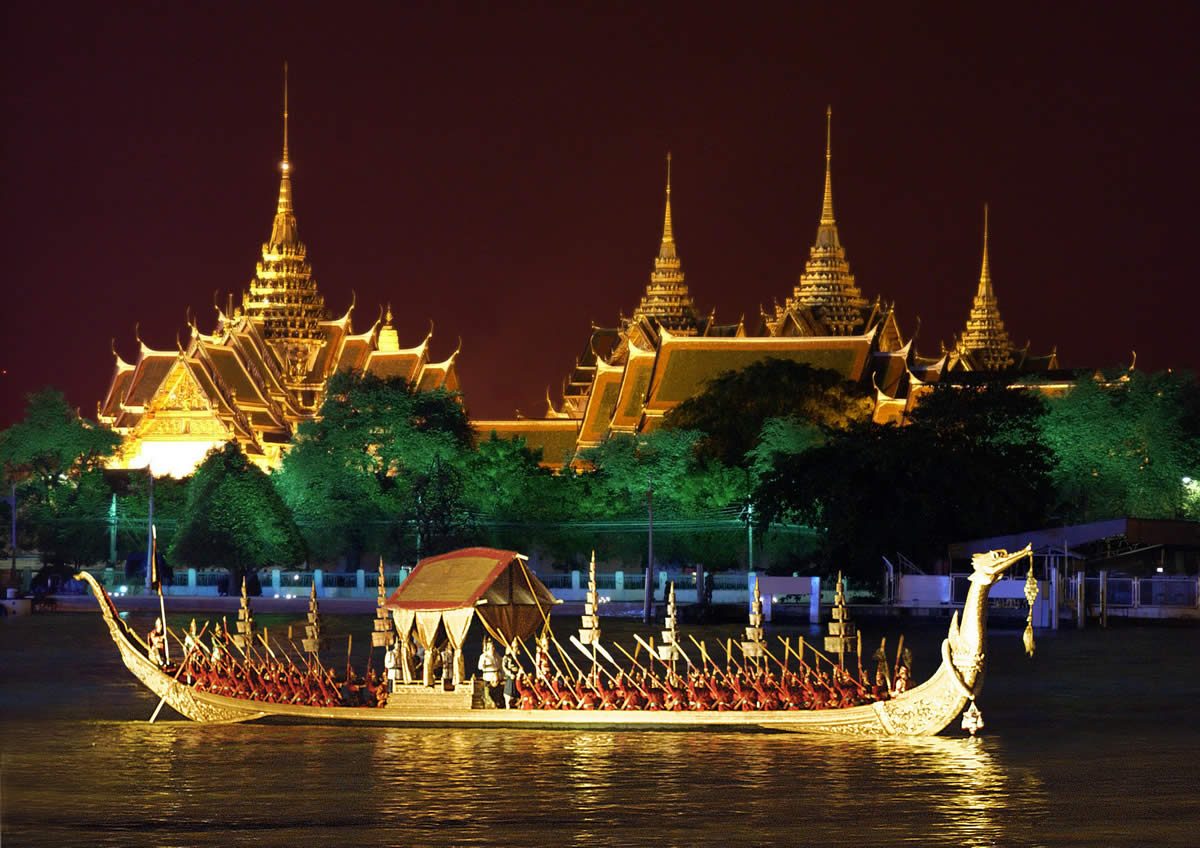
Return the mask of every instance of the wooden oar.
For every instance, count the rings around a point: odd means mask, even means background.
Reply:
[[[163,706],[172,687],[178,683],[178,678],[192,652],[188,650],[172,678],[172,682],[168,686],[151,716],[148,723],[154,723]],[[203,635],[203,628],[200,634]],[[205,628],[208,626],[206,621]],[[164,630],[166,628],[164,623]]]
[[[277,659],[269,643],[267,635],[264,629],[264,632],[257,634],[267,651],[269,656],[274,660],[278,660]]]
[[[579,641],[578,637],[573,634],[570,637],[571,643],[583,654],[589,659],[593,659],[593,653],[588,647]],[[610,681],[615,682],[615,678],[611,672],[601,664],[597,662],[594,667],[599,671],[604,673]]]
[[[564,651],[560,643],[551,635],[550,639],[553,643],[555,647],[566,663],[570,665],[576,671],[577,675],[576,682],[586,677],[583,673],[579,666],[575,664],[568,654]]]
[[[641,670],[662,689],[663,685],[655,676],[652,672],[646,669],[618,643],[612,642],[635,666]],[[633,684],[636,687],[649,699],[649,691],[638,681],[631,676],[626,676],[626,680]]]

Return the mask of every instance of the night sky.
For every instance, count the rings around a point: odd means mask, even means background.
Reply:
[[[50,384],[92,418],[112,375],[111,337],[125,360],[136,359],[135,322],[150,347],[172,349],[191,306],[205,332],[213,327],[213,291],[242,293],[273,218],[279,178],[282,63],[290,67],[291,152],[299,229],[330,311],[340,315],[357,291],[356,330],[362,331],[390,300],[403,345],[416,345],[434,322],[433,359],[444,358],[462,340],[459,371],[468,408],[476,417],[541,416],[548,384],[556,396],[594,322],[608,327],[632,311],[645,287],[661,233],[665,153],[674,153],[673,218],[687,282],[699,308],[730,324],[790,294],[815,233],[822,195],[825,104],[833,106],[833,187],[840,234],[864,295],[895,301],[902,332],[930,355],[962,329],[978,279],[983,202],[991,203],[991,266],[1000,308],[1014,341],[1043,354],[1056,344],[1066,367],[1126,365],[1136,349],[1139,369],[1197,368],[1198,52],[1200,3],[960,4],[836,12],[823,3],[708,14],[658,3],[570,11],[524,6],[517,11],[324,4],[142,4],[142,10],[9,3],[3,9],[3,225],[5,318],[0,336],[0,427],[20,418],[24,394]]]

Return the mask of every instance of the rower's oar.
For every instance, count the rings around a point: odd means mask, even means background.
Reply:
[[[644,648],[645,648],[652,659],[658,659],[665,667],[667,662],[658,657],[653,645],[647,642],[638,634],[633,634],[636,641]],[[684,659],[688,666],[695,667],[690,658],[678,643],[673,643],[675,648]]]
[[[175,673],[172,678],[171,682],[165,690],[149,720],[149,723],[154,723],[162,708],[172,687],[178,683],[178,678],[191,655],[191,651],[187,651]],[[202,629],[200,635],[203,635],[204,630]],[[205,628],[209,625],[206,621]]]
[[[702,661],[702,669],[706,669],[708,665],[711,665],[714,674],[726,680],[728,676],[719,666],[714,659],[708,655],[704,641],[697,641],[689,632],[688,636],[697,647],[699,649]]]
[[[577,680],[585,677],[581,669],[573,661],[563,649],[561,645],[551,633],[550,640],[566,663],[570,665],[577,672]]]
[[[641,670],[661,689],[665,689],[664,685],[656,676],[651,669],[644,667],[617,642],[612,642],[635,666]]]
[[[264,647],[265,647],[269,655],[273,660],[277,660],[277,658],[269,643],[267,635],[265,631],[257,634]]]
[[[573,634],[570,637],[571,643],[585,656],[589,659],[592,659],[592,653],[586,645],[579,641],[578,637]],[[595,668],[602,672],[608,677],[610,681],[615,681],[614,677],[611,672],[597,661]]]

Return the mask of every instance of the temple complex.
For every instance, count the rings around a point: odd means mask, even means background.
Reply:
[[[923,393],[939,382],[968,382],[1001,372],[1048,379],[1058,366],[1055,352],[1038,358],[1013,345],[999,311],[989,263],[986,207],[979,283],[962,334],[936,356],[921,356],[911,338],[903,338],[892,302],[865,297],[852,271],[836,222],[832,189],[832,116],[827,109],[824,189],[816,233],[803,268],[790,292],[751,322],[721,323],[698,308],[687,284],[672,215],[672,160],[668,153],[661,239],[643,295],[628,316],[619,313],[608,326],[592,326],[556,401],[549,392],[543,417],[473,421],[479,437],[523,438],[551,469],[580,463],[579,453],[618,435],[653,431],[676,405],[701,392],[716,376],[772,357],[832,370],[876,392],[876,422],[903,423]],[[285,69],[281,174],[275,217],[254,274],[236,307],[231,296],[216,311],[212,332],[202,332],[189,311],[187,342],[177,338],[175,350],[155,350],[140,341],[137,361],[128,364],[114,351],[115,369],[107,394],[98,407],[99,420],[124,438],[113,468],[152,468],[156,474],[188,475],[211,448],[235,438],[253,460],[263,468],[277,466],[298,425],[318,414],[331,375],[344,372],[403,378],[419,389],[458,389],[454,353],[439,363],[428,360],[430,335],[413,347],[401,348],[389,305],[367,329],[356,333],[352,325],[353,304],[339,317],[330,317],[298,230],[292,187]]]
[[[766,358],[780,358],[833,370],[876,391],[876,422],[899,424],[934,383],[1003,372],[1047,376],[1058,367],[1056,353],[1037,358],[1011,344],[998,310],[988,259],[986,210],[982,269],[977,293],[963,335],[936,357],[921,356],[911,339],[903,338],[891,303],[865,297],[852,272],[837,226],[832,193],[831,111],[827,110],[824,190],[816,234],[804,268],[790,294],[770,310],[761,310],[757,323],[722,324],[697,309],[685,282],[672,217],[669,155],[662,239],[647,288],[631,317],[619,316],[613,327],[594,327],[563,384],[558,404],[548,394],[545,417],[474,421],[480,437],[523,438],[530,448],[541,451],[543,464],[557,469],[578,461],[577,451],[597,446],[613,435],[652,431],[674,406],[702,391],[707,381],[726,371],[739,369]]]
[[[324,399],[326,384],[333,374],[344,371],[407,379],[421,389],[458,389],[454,352],[442,362],[429,361],[430,334],[416,346],[401,348],[389,305],[365,331],[356,333],[352,325],[353,302],[341,317],[331,318],[316,283],[305,245],[299,237],[292,192],[285,68],[281,177],[277,206],[268,241],[261,246],[261,258],[238,306],[215,304],[215,325],[210,334],[201,331],[189,313],[187,343],[177,339],[175,350],[154,350],[139,339],[139,356],[129,364],[114,351],[115,370],[104,400],[98,405],[98,420],[124,437],[112,468],[151,468],[156,475],[186,476],[201,462],[209,449],[235,439],[254,462],[265,469],[277,465],[298,424],[314,418]]]

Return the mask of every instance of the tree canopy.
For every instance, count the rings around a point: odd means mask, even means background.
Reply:
[[[28,396],[24,420],[0,433],[0,462],[6,482],[18,486],[19,523],[24,531],[21,543],[38,549],[46,563],[87,564],[107,557],[107,540],[103,533],[111,493],[103,474],[103,464],[121,442],[116,434],[80,417],[58,390],[46,389]]]
[[[1149,518],[1175,518],[1191,509],[1185,478],[1200,479],[1200,388],[1193,374],[1168,372],[1153,374],[1133,372],[1116,381],[1080,380],[1066,395],[1052,400],[1044,424],[1045,441],[1054,452],[1053,478],[1058,494],[1057,511],[1069,520],[1093,520],[1125,515]]]
[[[863,388],[846,380],[836,372],[778,358],[767,358],[739,370],[724,372],[711,381],[703,392],[681,403],[664,417],[663,425],[665,429],[694,430],[703,435],[697,449],[704,455],[717,459],[727,466],[745,466],[748,455],[759,442],[765,423],[772,419],[791,419],[829,430],[843,429],[855,423],[869,419],[873,408],[872,400]]]
[[[457,536],[449,530],[463,525],[463,516],[446,514],[462,510],[462,480],[458,479],[463,456],[472,446],[472,431],[465,412],[454,394],[441,390],[422,392],[404,380],[342,373],[332,378],[318,418],[301,425],[279,470],[273,476],[280,493],[295,515],[315,556],[326,560],[343,555],[354,564],[366,550],[385,551],[393,556],[415,551],[418,530],[424,528],[422,555],[433,552],[426,544],[436,537],[438,544],[448,544]]]
[[[84,419],[68,405],[64,395],[56,390],[48,388],[28,396],[24,419],[0,433],[0,463],[8,481],[28,481],[44,492],[65,481],[76,480],[85,472],[102,467],[104,460],[113,454],[121,440],[114,432]]]
[[[196,567],[226,567],[236,580],[247,570],[271,566],[294,567],[306,559],[305,544],[290,513],[266,475],[249,461],[235,441],[213,449],[196,471],[188,485],[186,510],[179,524],[171,550],[172,558],[184,564]]]
[[[911,425],[902,427],[861,424],[833,434],[827,443],[808,451],[781,457],[754,492],[759,519],[765,525],[778,521],[801,521],[821,528],[825,535],[821,561],[828,570],[874,574],[881,555],[899,551],[926,562],[943,556],[949,542],[1041,525],[1050,499],[1049,475],[1050,455],[1041,440],[1038,424],[1043,404],[1038,397],[995,384],[976,388],[938,387],[918,406]]]

